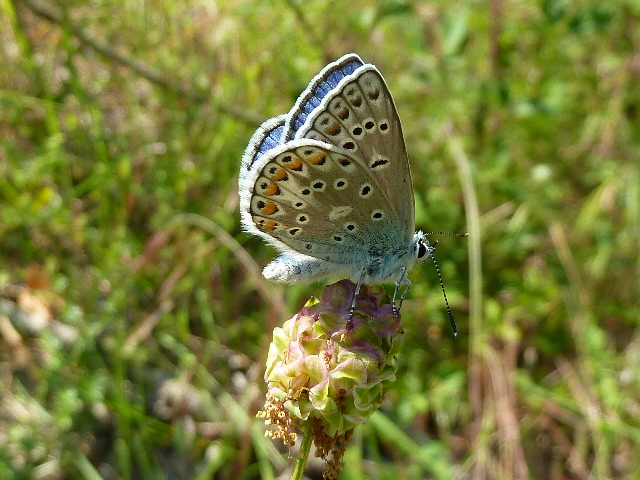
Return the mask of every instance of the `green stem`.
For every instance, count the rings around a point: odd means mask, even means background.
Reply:
[[[295,468],[292,476],[292,480],[301,480],[303,476],[309,455],[312,441],[313,422],[312,418],[309,418],[304,432],[304,436],[296,462]]]

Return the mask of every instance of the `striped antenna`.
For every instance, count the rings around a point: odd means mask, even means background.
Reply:
[[[438,243],[437,239],[433,245],[433,250],[429,251],[429,255],[433,262],[436,268],[444,298],[451,326],[453,330],[454,337],[458,338],[458,332],[454,317],[451,310],[446,293],[445,288],[444,282],[442,276],[441,271],[434,255],[435,248]],[[459,234],[447,232],[431,232],[426,234],[427,236],[432,235],[443,235],[452,236],[460,238],[468,237],[470,233]]]

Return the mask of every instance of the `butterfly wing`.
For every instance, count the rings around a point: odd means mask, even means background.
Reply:
[[[359,68],[365,65],[361,58],[357,55],[352,53],[343,56],[336,61],[329,64],[323,68],[321,72],[313,78],[309,85],[299,97],[294,106],[289,113],[282,138],[282,143],[292,140],[296,133],[305,122],[310,114],[319,107],[323,99],[338,86],[343,79],[351,75]]]
[[[359,160],[367,174],[374,178],[391,205],[399,227],[403,229],[403,238],[410,238],[414,235],[415,223],[414,196],[412,187],[410,169],[400,120],[392,96],[382,76],[375,66],[368,64],[358,68],[351,74],[341,79],[336,87],[321,99],[320,105],[307,116],[303,125],[296,131],[295,138],[309,138],[341,147],[349,151],[351,155]]]
[[[375,67],[364,64],[356,54],[349,54],[327,66],[312,81],[289,114],[268,120],[254,134],[243,156],[239,187],[242,221],[245,230],[263,238],[284,254],[265,269],[265,276],[280,281],[303,281],[341,270],[353,277],[377,258],[403,252],[412,243],[414,224],[414,205],[408,162],[400,122],[390,93],[382,77]]]
[[[285,123],[289,116],[285,114],[270,119],[263,123],[256,131],[252,137],[243,155],[240,172],[240,184],[254,165],[265,153],[281,144],[281,138],[285,128]],[[244,190],[241,184],[240,193]]]
[[[289,142],[268,152],[255,165],[246,180],[247,184],[252,186],[248,194],[242,193],[241,208],[245,228],[265,239],[285,253],[290,253],[284,246],[308,256],[340,264],[365,263],[371,258],[393,251],[408,244],[399,237],[400,232],[393,217],[393,209],[386,196],[381,194],[379,184],[372,178],[364,164],[344,149],[313,140],[302,139]]]

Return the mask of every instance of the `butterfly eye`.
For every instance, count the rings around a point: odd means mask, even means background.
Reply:
[[[422,259],[427,253],[427,248],[424,242],[420,241],[418,245],[417,258]]]

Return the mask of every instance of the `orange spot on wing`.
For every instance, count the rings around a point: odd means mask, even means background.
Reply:
[[[275,202],[271,201],[269,201],[262,209],[262,213],[269,216],[272,215],[278,211],[278,208]]]
[[[323,152],[319,152],[314,155],[310,157],[308,159],[311,164],[316,165],[322,165],[325,163],[326,159],[326,154],[322,153]]]
[[[273,180],[276,181],[280,181],[285,180],[289,177],[288,176],[287,172],[283,169],[279,169],[272,177]]]
[[[299,158],[295,157],[287,164],[286,168],[287,168],[294,171],[301,171],[303,166],[303,161]]]
[[[341,127],[338,123],[334,123],[325,129],[325,133],[331,136],[335,136],[341,132]]]
[[[271,196],[276,195],[280,193],[280,189],[279,188],[275,183],[272,183],[262,192],[266,195]]]
[[[269,221],[265,223],[263,228],[268,231],[271,232],[273,232],[278,225],[278,223],[274,221]]]

